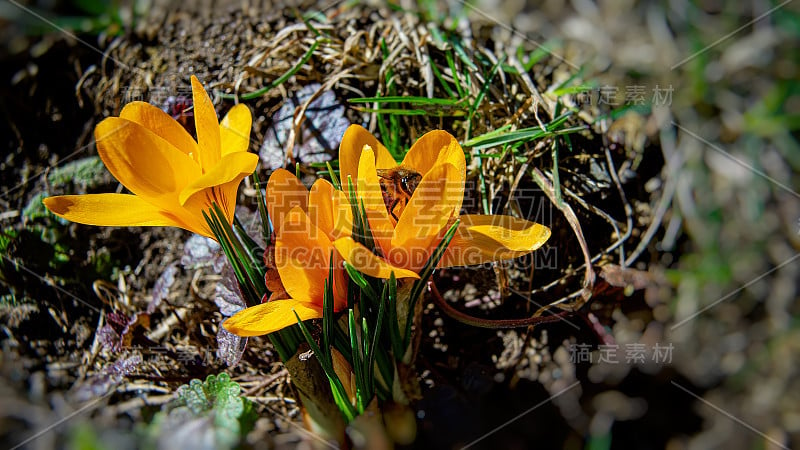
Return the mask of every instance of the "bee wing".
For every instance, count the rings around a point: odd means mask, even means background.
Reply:
[[[376,174],[377,172],[378,177],[385,179],[392,179],[392,169],[376,169]]]

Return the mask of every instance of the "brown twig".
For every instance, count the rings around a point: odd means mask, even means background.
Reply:
[[[534,167],[532,170],[534,177],[534,181],[540,186],[551,201],[564,215],[573,230],[581,248],[584,258],[585,270],[583,288],[579,291],[574,296],[580,296],[583,300],[577,305],[569,305],[570,310],[576,310],[591,298],[593,288],[596,276],[591,263],[591,256],[579,221],[569,204],[557,201],[555,190],[553,185],[538,168]],[[573,296],[568,296],[550,304],[553,305],[563,302]]]
[[[570,311],[563,311],[552,315],[544,316],[540,315],[521,319],[486,319],[475,317],[460,311],[450,306],[447,302],[441,295],[433,282],[428,282],[428,290],[432,295],[434,301],[439,308],[448,316],[462,323],[475,327],[493,329],[502,329],[517,328],[533,326],[544,323],[550,323],[564,320],[564,317],[570,314]]]

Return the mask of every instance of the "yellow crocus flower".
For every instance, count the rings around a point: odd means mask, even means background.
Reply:
[[[474,265],[514,258],[531,252],[543,245],[550,236],[550,230],[542,225],[506,215],[460,215],[464,194],[466,167],[464,152],[454,137],[445,131],[436,130],[423,135],[409,150],[399,167],[386,148],[367,131],[358,125],[352,125],[345,133],[340,146],[340,166],[343,183],[349,178],[357,185],[357,197],[364,203],[369,223],[379,254],[374,253],[350,236],[341,237],[333,243],[344,259],[364,274],[387,279],[393,270],[398,278],[416,278],[449,227],[456,219],[460,219],[460,225],[437,267]],[[409,173],[419,173],[419,180],[409,198],[395,210],[386,200],[388,187],[379,175],[399,168]]]
[[[211,100],[198,79],[192,75],[193,106],[197,141],[174,119],[157,107],[144,102],[133,102],[125,106],[119,116],[106,118],[95,129],[95,138],[99,156],[113,176],[133,194],[114,193],[57,196],[44,199],[45,206],[53,213],[68,220],[84,224],[106,226],[175,226],[209,237],[214,237],[202,214],[215,203],[222,209],[229,223],[233,221],[237,190],[242,179],[254,171],[258,162],[258,155],[248,152],[250,131],[252,120],[249,109],[241,104],[234,106],[220,124]]]
[[[269,215],[274,227],[275,237],[275,265],[284,288],[290,298],[270,301],[244,309],[226,320],[222,325],[230,332],[240,336],[254,336],[267,334],[297,323],[296,312],[302,321],[322,317],[325,282],[332,264],[334,276],[333,285],[334,311],[341,311],[347,307],[346,289],[347,276],[343,268],[341,259],[333,246],[333,240],[349,233],[352,226],[352,212],[344,193],[335,189],[328,181],[319,178],[308,191],[294,175],[284,169],[277,169],[267,182],[266,199]]]

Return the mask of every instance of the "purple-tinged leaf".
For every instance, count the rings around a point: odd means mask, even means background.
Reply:
[[[221,272],[221,278],[216,287],[215,292],[215,302],[224,316],[230,316],[242,309],[246,307],[246,303],[242,297],[234,272],[230,264],[227,261]]]
[[[142,362],[142,358],[140,354],[128,354],[120,358],[115,362],[106,366],[99,372],[89,378],[82,384],[78,388],[74,393],[76,400],[82,402],[104,396],[117,384],[125,377],[135,371]]]
[[[152,299],[147,308],[147,314],[153,314],[162,301],[167,298],[170,287],[174,284],[178,270],[177,264],[171,264],[160,276],[154,285],[152,292]]]
[[[115,313],[113,312],[106,315],[107,324],[98,331],[98,337],[104,348],[113,351],[118,351],[122,348],[129,347],[133,339],[134,334],[140,326],[148,329],[150,325],[150,315],[146,313],[136,313],[129,317],[123,313]]]
[[[184,243],[184,254],[181,259],[181,263],[185,269],[192,269],[206,265],[211,265],[216,268],[220,263],[226,259],[217,242],[209,238],[198,235],[193,235]]]
[[[293,153],[296,162],[306,163],[330,161],[335,158],[341,138],[350,123],[345,117],[345,106],[336,97],[334,91],[325,91],[313,100],[305,112],[305,119],[301,124],[299,134],[294,138]],[[260,157],[267,167],[273,170],[285,166],[287,142],[291,135],[294,114],[300,108],[322,87],[316,83],[304,87],[291,98],[287,99],[283,105],[272,117],[272,126],[267,130],[264,141],[259,152]]]
[[[218,348],[217,353],[218,358],[222,359],[230,367],[237,365],[245,351],[248,339],[233,334],[227,331],[224,327],[220,326],[217,335]]]

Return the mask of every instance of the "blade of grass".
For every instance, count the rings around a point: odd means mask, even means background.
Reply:
[[[452,89],[449,84],[444,78],[436,63],[431,63],[431,67],[433,72],[435,76],[439,81],[442,87],[448,95],[452,98],[456,98],[458,97]]]
[[[375,113],[379,115],[389,115],[390,124],[391,123],[393,116],[418,116],[429,115],[428,111],[420,109],[397,109],[375,108],[356,107],[355,109],[361,112],[368,113]],[[385,128],[385,133],[389,134],[391,129]],[[397,150],[391,154],[396,158]]]
[[[346,271],[350,277],[367,296],[374,300],[378,300],[379,298],[375,292],[372,287],[363,276],[357,269],[345,261],[343,264]]]
[[[491,84],[500,66],[506,60],[506,55],[503,55],[491,69],[489,75],[486,79],[474,102],[470,107],[468,114],[466,137],[469,138],[471,133],[473,118]]]
[[[400,334],[399,325],[397,314],[397,282],[393,271],[389,277],[388,288],[388,294],[386,300],[389,317],[389,327],[390,339],[395,359],[401,359],[404,353],[404,349],[402,346],[402,338]]]
[[[257,170],[252,174],[253,182],[257,192],[257,204],[262,226],[262,235],[265,242],[269,243],[270,241],[273,230],[268,211],[264,194],[261,189],[260,177],[257,174]]]
[[[455,99],[433,98],[414,96],[387,96],[385,97],[370,97],[350,99],[347,102],[354,103],[404,103],[424,105],[453,106],[463,103],[466,99]]]
[[[288,71],[272,82],[262,88],[252,92],[243,94],[235,94],[217,93],[218,96],[224,99],[238,100],[241,101],[251,100],[262,96],[271,90],[279,86],[289,79],[289,78],[297,73],[304,64],[306,64],[321,43],[327,43],[328,39],[317,39],[312,44],[297,64]]]
[[[357,404],[356,408],[359,412],[363,412],[363,402],[360,393],[364,392],[365,382],[364,373],[363,371],[364,357],[358,342],[358,337],[359,333],[357,328],[353,309],[348,309],[348,319],[352,359],[352,367],[356,379],[357,395],[356,394]]]
[[[466,98],[467,94],[465,89],[462,85],[461,79],[455,65],[455,60],[449,48],[445,53],[445,57],[449,67],[453,75],[455,81],[455,85],[460,98]]]
[[[520,129],[505,133],[499,134],[493,134],[489,133],[464,141],[462,145],[468,147],[475,149],[479,149],[497,146],[521,140],[530,140],[545,137],[552,135],[558,127],[565,123],[572,114],[572,111],[568,111],[563,114],[555,118],[545,126],[546,130],[542,130],[539,126]]]
[[[367,364],[366,363],[367,371],[367,379],[371,381],[373,393],[375,388],[374,377],[374,369],[376,352],[378,351],[379,338],[382,334],[382,329],[385,312],[385,306],[383,301],[380,301],[377,317],[377,321],[373,335],[372,342],[368,349]],[[385,283],[384,284],[384,294],[387,288]]]
[[[342,190],[342,188],[339,179],[331,165],[329,161],[324,164],[326,164],[331,181],[333,185],[336,190]]]

